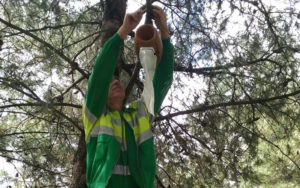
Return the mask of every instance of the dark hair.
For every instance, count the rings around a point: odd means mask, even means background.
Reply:
[[[120,74],[120,72],[118,68],[115,68],[114,74],[114,78],[119,80]]]

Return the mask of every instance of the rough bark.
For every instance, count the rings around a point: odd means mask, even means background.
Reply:
[[[87,187],[86,182],[85,176],[86,170],[86,146],[84,133],[82,133],[79,139],[77,151],[75,155],[73,167],[72,177],[73,179],[71,186],[71,188],[82,188]]]
[[[102,21],[102,27],[101,27],[104,32],[102,32],[101,39],[101,46],[103,46],[106,41],[115,33],[116,33],[118,29],[121,25],[123,21],[123,19],[125,15],[126,10],[126,6],[127,0],[108,0],[104,1],[104,17]]]

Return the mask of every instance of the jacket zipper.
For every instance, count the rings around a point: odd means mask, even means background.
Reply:
[[[139,160],[138,152],[139,150],[137,142],[135,141],[136,148],[137,154],[136,152],[137,164],[138,168],[140,175],[141,173],[142,179],[142,180],[144,188],[146,187],[145,183],[144,176],[143,172],[141,170]],[[130,126],[133,132],[134,135],[134,132],[133,127]],[[132,121],[133,119],[132,114],[130,114]]]
[[[142,177],[142,180],[144,188],[146,188],[144,177],[144,175],[141,170],[139,161],[138,152],[139,148],[138,150],[138,146],[135,140],[136,149],[137,153],[136,152],[137,164],[138,170]],[[120,113],[121,119],[121,123],[123,118],[123,113]],[[128,122],[129,127],[132,129],[134,135],[134,133],[133,126],[132,128]],[[133,119],[132,114],[130,114],[132,121]],[[125,118],[124,119],[126,122]]]
[[[119,154],[117,159],[114,165],[114,169],[120,157],[121,153],[121,147],[119,153]],[[106,187],[113,173],[113,169],[112,172],[111,172],[109,177],[106,183],[105,187]],[[122,142],[123,144],[123,132],[122,119],[120,115],[121,120],[122,132]],[[122,144],[120,145],[122,146]]]

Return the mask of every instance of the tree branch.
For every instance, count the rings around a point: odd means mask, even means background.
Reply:
[[[133,73],[133,75],[132,75],[128,84],[125,91],[125,97],[124,102],[126,102],[129,96],[134,85],[135,80],[138,78],[138,74],[140,70],[141,66],[140,61],[138,61],[135,65]]]
[[[284,152],[282,150],[280,147],[268,139],[263,135],[261,135],[255,132],[250,130],[246,127],[245,127],[233,117],[228,113],[224,111],[220,110],[227,115],[235,122],[241,127],[253,135],[261,139],[271,145],[278,149],[280,152],[282,154],[290,160],[298,169],[299,170],[300,170],[300,166],[288,155]]]
[[[59,98],[61,98],[74,87],[83,80],[86,78],[84,76],[82,77],[77,80],[70,86],[62,93],[59,95],[53,98],[61,99]]]
[[[17,91],[18,91],[23,94],[35,100],[40,101],[42,100],[37,96],[37,95],[30,87],[23,83],[17,80],[13,80],[1,77],[0,76],[0,80],[4,80],[2,81],[1,82],[11,88],[16,90]],[[14,85],[14,83],[15,83],[21,86],[29,91],[31,93],[28,93],[26,92]]]
[[[25,103],[13,104],[0,106],[0,109],[2,109],[14,107],[22,107],[39,106],[59,106],[72,107],[80,109],[82,108],[82,105],[79,105],[67,103],[48,103],[42,102],[40,103]]]
[[[54,174],[61,175],[62,172],[55,172],[51,170],[49,170],[40,166],[41,165],[35,164],[34,164],[30,162],[23,160],[18,159],[4,155],[2,155],[0,154],[1,157],[5,158],[10,161],[17,161],[25,164],[32,167],[39,169],[41,169],[50,173],[50,174]]]
[[[56,49],[50,44],[43,40],[37,36],[21,28],[6,21],[1,18],[0,17],[0,22],[1,22],[9,27],[19,31],[25,34],[26,35],[31,37],[37,41],[44,45],[51,50],[61,57],[63,59],[68,62],[72,69],[76,69],[79,73],[80,72],[87,80],[89,76],[88,75],[84,70],[79,67],[78,63],[74,62],[60,51]]]
[[[0,134],[1,137],[12,136],[18,135],[31,134],[49,134],[53,133],[51,134],[66,135],[80,135],[75,133],[71,134],[66,133],[54,132],[55,133],[51,132],[37,131],[31,131],[29,132],[16,132],[5,134]]]
[[[249,66],[256,64],[260,62],[269,61],[273,62],[272,61],[272,60],[268,58],[274,54],[272,52],[271,54],[264,56],[261,57],[255,60],[246,62],[245,63],[235,64],[230,64],[219,66],[210,67],[196,68],[185,67],[177,64],[174,67],[174,71],[178,72],[195,73],[195,74],[212,75],[218,74],[225,73],[224,70],[226,70],[230,68],[238,68],[242,67]],[[133,69],[134,69],[135,65],[136,64],[124,64],[122,68],[127,71]]]
[[[216,104],[210,105],[200,105],[199,107],[189,110],[172,113],[165,116],[161,116],[156,118],[155,121],[159,121],[168,119],[176,116],[194,113],[203,111],[210,110],[220,107],[232,106],[245,105],[252,104],[256,104],[268,102],[276,100],[283,99],[300,94],[300,90],[297,90],[297,91],[287,94],[273,97],[269,98],[261,99],[256,99],[245,101],[236,101]]]
[[[49,29],[60,29],[64,27],[73,26],[75,26],[81,24],[98,25],[102,22],[71,22],[69,23],[68,23],[60,25],[51,26],[47,26],[40,28],[33,29],[27,30],[25,31],[30,32],[34,32],[41,31]],[[9,37],[21,34],[24,32],[19,32],[17,33],[13,33],[9,35],[5,35],[4,37]]]
[[[155,177],[157,181],[157,183],[160,187],[165,188],[166,188],[163,184],[160,179],[156,174]]]

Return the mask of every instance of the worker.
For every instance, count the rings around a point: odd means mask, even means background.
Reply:
[[[86,179],[88,187],[93,188],[113,187],[120,188],[153,188],[156,169],[153,134],[151,128],[151,124],[161,105],[170,87],[173,77],[173,68],[174,50],[173,46],[170,42],[169,33],[166,22],[166,16],[162,9],[157,6],[152,6],[152,12],[156,27],[159,29],[163,46],[163,53],[156,67],[153,79],[154,96],[153,115],[149,113],[149,110],[142,99],[137,100],[128,105],[124,105],[125,91],[119,79],[113,76],[115,71],[116,64],[123,42],[126,37],[139,23],[145,11],[140,9],[135,12],[130,14],[126,14],[122,25],[117,32],[110,39],[106,41],[94,63],[92,73],[89,79],[88,84],[83,111],[83,118],[87,148],[87,160]]]

